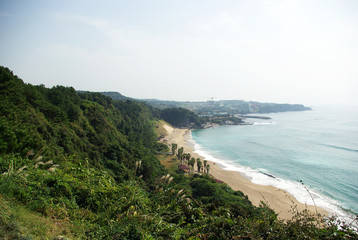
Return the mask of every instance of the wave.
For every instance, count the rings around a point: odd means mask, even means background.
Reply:
[[[322,144],[320,145],[324,146],[337,149],[342,150],[354,152],[358,152],[358,149],[353,149],[339,146],[328,144]]]
[[[253,183],[261,185],[270,186],[287,191],[289,193],[297,199],[301,203],[311,205],[315,205],[324,209],[328,211],[332,215],[345,222],[351,222],[355,218],[354,214],[349,213],[351,210],[344,209],[338,202],[320,193],[317,189],[313,189],[308,186],[304,186],[302,183],[280,178],[271,173],[265,169],[255,169],[235,163],[230,160],[225,160],[216,158],[210,153],[206,151],[198,144],[191,138],[190,140],[194,147],[194,152],[202,156],[207,160],[214,162],[218,165],[225,170],[233,171],[237,171],[242,175],[246,177]]]

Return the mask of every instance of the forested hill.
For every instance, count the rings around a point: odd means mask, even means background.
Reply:
[[[139,101],[145,102],[150,105],[154,107],[159,109],[176,108],[184,108],[194,112],[199,115],[203,115],[222,113],[224,112],[231,115],[236,114],[263,113],[281,112],[292,111],[304,111],[312,109],[301,104],[290,104],[266,103],[253,101],[235,100],[227,100],[194,102],[186,101],[183,102],[179,101],[169,101],[154,99],[136,99]],[[114,99],[120,100],[125,99],[130,99],[117,92],[101,92],[103,95],[108,96]]]
[[[231,115],[236,114],[263,113],[281,112],[294,111],[304,111],[312,109],[301,104],[291,104],[265,103],[253,101],[233,100],[227,100],[195,102],[186,101],[182,102],[178,101],[169,101],[154,99],[137,99],[137,101],[145,102],[150,105],[161,110],[171,108],[184,108],[194,112],[199,115],[203,115],[223,113],[224,112]],[[102,94],[110,97],[117,100],[132,99],[117,92],[99,92]]]
[[[242,192],[232,190],[225,183],[219,183],[207,174],[185,174],[172,169],[164,169],[157,157],[156,153],[169,151],[167,147],[157,141],[156,129],[161,112],[142,103],[130,100],[117,101],[98,93],[76,92],[74,88],[58,86],[50,89],[25,83],[11,72],[8,68],[0,67],[0,239],[244,239],[297,239],[354,238],[358,235],[347,228],[340,229],[332,222],[324,226],[306,213],[298,213],[292,221],[285,222],[277,219],[277,215],[266,206],[254,207]],[[182,155],[170,155],[171,161],[178,162]]]
[[[161,109],[171,108],[175,107],[179,108],[179,107],[188,109],[199,115],[216,114],[220,113],[235,114],[263,113],[281,112],[292,111],[304,111],[312,109],[301,104],[289,104],[267,103],[253,101],[235,100],[226,100],[198,102],[189,102],[165,101],[153,99],[146,99],[148,100],[143,100],[152,106]]]
[[[118,92],[113,92],[109,91],[107,92],[98,92],[106,96],[110,97],[115,100],[125,100],[130,99],[135,100],[129,97],[127,97]]]
[[[140,159],[157,146],[153,123],[153,112],[145,104],[134,101],[115,101],[110,98],[98,93],[78,93],[72,88],[59,86],[49,89],[42,86],[33,86],[29,84],[24,84],[22,80],[15,76],[6,68],[1,68],[1,85],[0,92],[1,96],[0,123],[0,153],[18,153],[23,156],[32,149],[37,153],[50,158],[60,160],[65,155],[75,155],[80,158],[89,160],[93,166],[109,166],[114,171],[120,173],[122,168],[130,168],[134,166],[136,160]]]

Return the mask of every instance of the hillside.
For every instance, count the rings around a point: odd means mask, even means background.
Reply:
[[[237,114],[264,113],[280,112],[293,111],[304,111],[312,109],[301,104],[289,104],[267,103],[263,103],[254,101],[232,100],[226,100],[199,102],[188,102],[166,101],[158,100],[154,99],[142,100],[154,107],[161,109],[176,107],[185,108],[194,112],[199,115],[213,116],[217,115],[226,114],[232,115]]]
[[[230,115],[237,114],[262,113],[282,112],[291,111],[304,111],[312,109],[301,104],[291,104],[265,103],[254,101],[233,100],[205,101],[200,102],[180,101],[170,101],[154,99],[137,99],[137,101],[144,102],[154,107],[159,109],[176,108],[184,108],[194,112],[199,115],[217,115],[221,113],[230,114]],[[100,92],[100,93],[113,99],[117,100],[130,99],[117,92]]]
[[[287,104],[267,103],[263,103],[251,101],[235,100],[225,100],[201,102],[190,102],[166,101],[154,99],[137,99],[137,101],[144,102],[156,110],[158,116],[162,118],[177,128],[206,128],[218,125],[244,125],[251,124],[244,121],[245,118],[250,118],[250,116],[244,114],[261,113],[283,112],[290,111],[304,111],[312,109],[300,104]],[[99,92],[102,94],[116,100],[131,99],[117,92]],[[257,118],[266,119],[270,119],[266,117],[260,116]]]
[[[224,183],[219,183],[207,174],[187,174],[163,168],[158,159],[157,152],[169,152],[168,147],[157,141],[156,129],[160,123],[160,111],[141,102],[130,100],[114,100],[99,93],[77,92],[73,88],[58,86],[51,88],[26,84],[6,67],[0,67],[0,239],[308,239],[343,239],[356,238],[357,234],[344,225],[340,230],[332,221],[325,225],[319,220],[305,212],[299,213],[290,221],[284,222],[277,219],[277,215],[263,203],[261,207],[254,207],[245,194],[231,189]],[[175,155],[164,155],[179,163],[178,158],[182,158],[182,153]]]
[[[118,92],[114,92],[108,91],[110,92],[99,92],[100,94],[110,97],[115,100],[125,100],[130,99],[134,100],[134,99],[127,97]]]

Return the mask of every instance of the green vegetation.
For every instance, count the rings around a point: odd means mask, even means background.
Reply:
[[[172,151],[173,156],[176,152],[178,145],[175,143],[174,142],[171,146],[172,150]]]
[[[225,115],[227,116],[223,116],[207,117],[202,117],[207,123],[211,124],[226,125],[236,125],[245,124],[243,120],[240,118],[233,116]]]
[[[115,100],[123,100],[130,99],[130,98],[123,95],[117,92],[99,92],[99,93],[104,95],[107,96],[108,96]]]
[[[182,108],[167,108],[163,110],[162,110],[160,114],[160,117],[164,120],[176,127],[180,128],[184,127],[191,128],[200,128],[203,121],[194,113],[186,109]]]
[[[298,213],[292,221],[284,222],[277,219],[277,215],[264,204],[260,207],[254,207],[243,193],[234,191],[223,183],[218,183],[207,174],[184,174],[164,169],[155,154],[163,150],[169,152],[168,147],[157,142],[156,125],[159,119],[159,111],[142,103],[131,100],[114,100],[98,93],[82,92],[78,93],[72,88],[58,86],[50,89],[44,87],[25,84],[7,68],[0,67],[0,239],[261,239],[354,239],[358,235],[344,225],[341,231],[332,221],[325,225],[307,213]],[[171,151],[180,155],[181,161],[188,161],[193,166],[196,162],[178,146]]]
[[[166,101],[154,99],[146,99],[144,100],[140,100],[147,103],[156,108],[162,109],[171,108],[184,108],[190,110],[199,115],[213,116],[220,116],[223,114],[227,114],[232,115],[237,114],[260,113],[280,112],[293,111],[300,111],[311,110],[311,108],[304,106],[300,104],[287,104],[267,103],[263,103],[254,101],[232,100],[223,100],[215,101],[211,100],[203,102],[192,102]],[[109,96],[111,94],[103,93],[104,95]],[[116,99],[121,99],[112,94]],[[117,95],[121,95],[118,92]]]

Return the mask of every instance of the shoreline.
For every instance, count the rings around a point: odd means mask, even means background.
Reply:
[[[251,182],[247,177],[243,176],[240,172],[223,169],[220,163],[216,163],[207,159],[206,159],[210,165],[210,175],[219,180],[224,182],[234,190],[243,192],[255,206],[260,206],[261,200],[277,213],[279,218],[285,220],[290,220],[294,215],[292,211],[293,206],[300,212],[306,209],[315,215],[316,211],[323,216],[328,216],[329,214],[325,209],[311,205],[302,204],[286,191],[272,186],[263,185],[259,185]],[[183,147],[185,152],[190,153],[194,157],[205,161],[205,157],[202,156],[195,152],[195,148],[191,140],[191,130],[187,129],[179,129],[173,128],[165,124],[164,127],[168,133],[163,139],[166,143],[170,144],[174,143],[178,144],[178,148]]]

